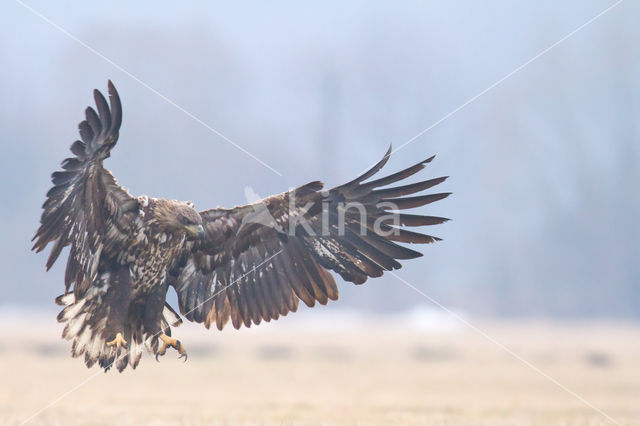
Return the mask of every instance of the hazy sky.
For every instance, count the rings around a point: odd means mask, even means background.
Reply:
[[[326,2],[314,5],[291,2],[207,4],[199,2],[113,2],[105,3],[25,1],[43,18],[16,1],[2,2],[0,17],[1,86],[2,94],[0,177],[3,204],[0,210],[4,233],[0,246],[3,271],[0,304],[47,305],[63,290],[63,262],[44,273],[45,256],[28,252],[51,173],[66,156],[94,87],[105,90],[107,78],[114,80],[123,101],[124,117],[120,140],[106,165],[133,194],[193,200],[200,209],[244,203],[247,186],[263,197],[318,178],[331,187],[352,178],[382,156],[389,143],[400,146],[431,126],[437,125],[395,154],[387,167],[392,172],[434,154],[439,155],[421,177],[452,176],[442,188],[455,195],[422,211],[452,218],[452,222],[428,231],[446,240],[423,249],[425,257],[408,263],[400,272],[405,279],[448,306],[485,314],[570,315],[640,315],[639,227],[640,133],[640,54],[639,3],[626,0],[518,71],[519,67],[612,5],[612,1],[524,2]],[[357,287],[341,284],[342,304],[372,310],[398,309],[429,302],[391,276]],[[193,119],[191,114],[279,172],[281,177]]]

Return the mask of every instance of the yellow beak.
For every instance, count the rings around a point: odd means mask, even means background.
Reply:
[[[192,236],[197,237],[203,242],[204,242],[206,234],[204,229],[202,225],[190,225],[185,227],[185,228]]]

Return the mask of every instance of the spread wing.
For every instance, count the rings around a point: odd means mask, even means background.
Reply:
[[[229,209],[214,209],[201,212],[206,233],[205,242],[194,242],[170,270],[169,281],[177,290],[180,310],[187,319],[222,329],[230,318],[235,328],[272,320],[297,310],[299,299],[311,308],[316,301],[322,304],[338,299],[338,290],[330,269],[347,281],[362,285],[369,277],[380,277],[384,271],[401,268],[400,260],[415,258],[423,254],[396,243],[432,243],[439,238],[411,231],[407,227],[439,224],[449,220],[441,217],[406,214],[403,210],[425,205],[447,197],[449,192],[405,197],[432,187],[444,181],[446,177],[382,189],[422,170],[433,157],[392,175],[366,182],[386,164],[391,152],[390,147],[383,159],[371,169],[352,181],[327,191],[322,191],[322,182],[313,182],[284,193],[266,198],[256,203]]]
[[[82,296],[96,278],[100,262],[114,258],[119,249],[126,241],[138,212],[138,202],[126,190],[119,186],[110,172],[103,168],[103,160],[109,157],[110,151],[116,144],[122,116],[120,99],[114,85],[109,81],[109,104],[98,90],[93,91],[97,112],[89,106],[86,110],[86,119],[79,124],[79,132],[82,140],[75,141],[69,150],[75,155],[62,161],[62,171],[57,171],[52,174],[53,187],[48,191],[41,218],[41,224],[34,237],[35,243],[32,249],[40,252],[52,241],[53,246],[46,265],[47,270],[53,265],[64,247],[71,246],[65,274],[65,294],[73,283],[76,297]]]

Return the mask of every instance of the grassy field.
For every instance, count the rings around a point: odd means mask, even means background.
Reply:
[[[288,320],[238,332],[208,332],[190,324],[175,330],[191,354],[187,363],[179,362],[172,352],[158,363],[146,355],[136,371],[102,373],[96,368],[88,370],[81,361],[68,356],[70,344],[59,339],[60,326],[51,322],[0,320],[0,424],[18,424],[37,413],[27,424],[68,425],[148,424],[153,425],[312,425],[425,424],[448,425],[534,425],[551,424],[584,425],[613,424],[605,416],[473,330],[455,327],[439,332],[404,326],[399,322],[379,321],[346,327]],[[626,323],[575,324],[480,322],[479,326],[498,341],[622,424],[640,424],[640,326]]]

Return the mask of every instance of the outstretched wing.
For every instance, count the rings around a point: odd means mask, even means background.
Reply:
[[[79,124],[79,132],[82,140],[75,141],[69,150],[75,155],[62,161],[63,170],[52,173],[53,187],[48,191],[41,218],[41,224],[34,237],[35,243],[32,249],[40,252],[52,241],[53,246],[46,265],[47,270],[53,265],[64,247],[71,246],[65,274],[65,294],[73,283],[76,297],[81,297],[95,280],[101,259],[109,259],[115,256],[122,244],[126,242],[138,212],[138,202],[126,190],[119,186],[111,173],[103,167],[103,160],[109,157],[110,151],[116,144],[122,117],[121,103],[114,85],[108,81],[109,105],[99,90],[93,90],[97,111],[90,107],[86,108],[86,119]]]
[[[404,229],[408,227],[439,224],[449,220],[441,217],[406,214],[402,210],[422,206],[447,197],[450,193],[442,193],[405,197],[432,187],[444,181],[443,177],[397,187],[381,189],[421,171],[433,157],[397,173],[365,183],[385,165],[391,153],[390,147],[383,159],[367,172],[350,182],[324,192],[322,182],[313,182],[282,194],[271,196],[256,203],[230,209],[214,209],[201,212],[206,234],[205,242],[195,242],[176,262],[169,275],[169,281],[176,289],[182,314],[189,320],[204,323],[207,328],[214,324],[221,330],[230,318],[235,328],[267,321],[297,310],[299,300],[312,307],[317,300],[321,305],[338,298],[338,291],[334,278],[327,270],[333,270],[347,281],[362,285],[369,277],[380,277],[384,271],[401,268],[399,260],[415,258],[423,254],[395,243],[432,243],[439,238]]]

